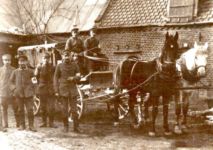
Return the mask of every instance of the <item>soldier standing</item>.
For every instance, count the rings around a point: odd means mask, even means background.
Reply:
[[[63,110],[63,118],[64,128],[64,132],[68,132],[69,128],[68,118],[69,116],[69,111],[68,109],[69,105],[70,105],[73,118],[73,122],[74,132],[80,132],[79,129],[79,124],[77,110],[77,99],[78,93],[76,83],[80,78],[79,68],[77,64],[74,62],[70,60],[70,52],[68,51],[64,51],[62,55],[62,63],[57,65],[54,76],[54,84],[55,94],[56,96],[60,96],[61,102],[62,100]]]
[[[76,60],[75,60],[79,67],[80,71],[80,72],[83,76],[85,74],[84,63],[84,55],[83,50],[84,52],[84,46],[83,42],[79,37],[79,29],[75,26],[74,26],[71,31],[71,37],[66,41],[65,50],[67,50],[71,52],[71,57],[76,57]]]
[[[37,93],[39,96],[41,104],[42,118],[42,125],[41,123],[40,127],[47,127],[47,116],[49,120],[49,127],[53,128],[57,128],[56,127],[53,122],[54,122],[54,114],[55,102],[53,86],[53,80],[54,68],[52,64],[50,62],[50,55],[47,53],[46,52],[42,58],[42,62],[36,67],[34,74],[35,75],[37,80],[38,80],[38,86]]]
[[[11,93],[10,89],[9,80],[12,73],[15,68],[11,66],[11,55],[9,54],[4,54],[2,57],[3,63],[3,67],[0,68],[0,99],[1,105],[3,109],[3,121],[4,125],[3,128],[5,132],[7,127],[8,129],[8,105],[11,104],[13,109],[16,121],[16,126],[19,127],[18,113],[18,109],[16,101]],[[1,113],[0,115],[2,115],[2,112],[0,112]]]
[[[16,97],[18,104],[18,110],[20,123],[20,127],[19,130],[25,130],[26,126],[25,125],[25,108],[26,106],[28,119],[29,125],[29,130],[34,132],[38,131],[34,128],[34,123],[33,104],[33,97],[35,92],[33,82],[32,84],[32,79],[34,75],[33,70],[29,69],[27,65],[28,64],[28,60],[26,56],[24,55],[20,55],[19,57],[18,55],[18,60],[19,68],[15,69],[12,73],[10,79],[11,85],[11,89],[13,92],[15,97]]]

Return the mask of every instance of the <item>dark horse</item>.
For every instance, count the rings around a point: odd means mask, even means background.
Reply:
[[[136,102],[136,96],[139,91],[143,95],[150,92],[150,98],[145,104],[145,119],[148,115],[148,104],[150,101],[153,107],[152,114],[152,125],[151,130],[149,133],[150,137],[155,135],[155,123],[158,111],[159,96],[162,96],[163,100],[163,107],[164,125],[165,135],[171,134],[170,133],[168,122],[168,107],[169,101],[171,97],[174,93],[174,88],[176,84],[176,80],[177,76],[176,71],[176,67],[175,63],[177,58],[178,46],[177,39],[178,41],[178,33],[175,34],[175,36],[171,35],[169,35],[167,31],[165,43],[159,57],[154,59],[153,61],[140,61],[133,59],[128,59],[123,61],[118,67],[116,71],[116,77],[115,81],[116,89],[116,93],[118,95],[115,99],[115,103],[114,103],[117,114],[119,113],[118,108],[121,101],[120,98],[121,97],[118,93],[123,89],[128,89],[129,98],[128,102],[129,108],[129,112],[133,120],[133,125],[137,125],[138,121],[134,109]],[[147,81],[147,84],[142,84]],[[115,119],[118,121],[118,118]]]

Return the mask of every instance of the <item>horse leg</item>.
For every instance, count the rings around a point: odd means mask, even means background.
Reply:
[[[114,126],[120,125],[119,124],[119,110],[120,96],[115,96],[114,100],[113,98],[114,110],[115,114],[114,119]],[[117,95],[119,93],[119,89],[115,89],[115,95]]]
[[[189,105],[189,98],[190,94],[188,93],[184,93],[183,96],[183,106],[182,104],[183,110],[183,115],[182,130],[185,132],[187,132],[187,117]]]
[[[155,123],[158,112],[158,107],[159,97],[155,96],[156,97],[152,97],[152,108],[153,106],[152,111],[152,122],[150,123],[152,123],[151,127],[151,131],[149,132],[149,136],[155,136],[156,134],[155,127]]]
[[[174,96],[175,100],[175,109],[176,119],[176,123],[174,129],[174,133],[178,134],[182,134],[182,131],[180,127],[180,121],[181,113],[181,109],[182,95],[182,91],[177,91]]]
[[[144,116],[145,122],[148,122],[149,116],[149,103],[150,102],[146,101],[144,103]]]
[[[129,98],[128,104],[129,106],[129,110],[132,120],[133,126],[134,128],[138,128],[137,125],[138,127],[138,123],[137,118],[135,113],[134,108],[136,101],[136,94],[134,93],[130,93]]]
[[[172,97],[167,96],[163,96],[163,120],[164,126],[163,124],[164,130],[164,134],[167,135],[171,135],[171,133],[169,129],[168,118],[168,109],[169,105],[168,107],[169,103],[169,100],[171,99],[168,99]]]

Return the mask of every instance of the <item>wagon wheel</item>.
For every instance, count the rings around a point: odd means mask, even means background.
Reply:
[[[77,85],[78,93],[79,93],[77,97],[77,109],[78,119],[80,119],[83,113],[84,106],[83,101],[83,93],[79,87]],[[73,120],[71,110],[71,108],[69,108],[69,122],[72,122]]]
[[[34,115],[37,115],[39,111],[40,107],[40,99],[38,97],[34,96],[33,99],[33,111]]]
[[[118,116],[119,120],[120,120],[124,118],[125,118],[125,115],[126,117],[129,111],[129,108],[128,103],[127,103],[122,100],[119,102],[118,112]]]

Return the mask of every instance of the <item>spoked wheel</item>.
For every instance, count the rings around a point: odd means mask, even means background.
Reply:
[[[78,91],[79,95],[78,93],[77,102],[77,109],[78,119],[80,119],[83,113],[84,104],[83,103],[83,93],[79,87],[77,87]],[[72,112],[71,108],[69,108],[69,122],[72,122],[73,120],[72,115],[71,111]]]
[[[38,97],[34,96],[33,99],[33,111],[34,115],[37,115],[39,113],[40,105],[40,99]]]
[[[119,104],[118,111],[118,117],[120,121],[121,119],[125,118],[125,115],[126,117],[129,111],[129,107],[127,103],[123,101],[122,100]]]
[[[125,93],[127,94],[125,94],[120,97],[120,100],[118,110],[119,120],[123,119],[124,118],[128,115],[129,111],[128,98],[129,100],[129,94]],[[126,90],[122,90],[122,92],[126,92]]]

